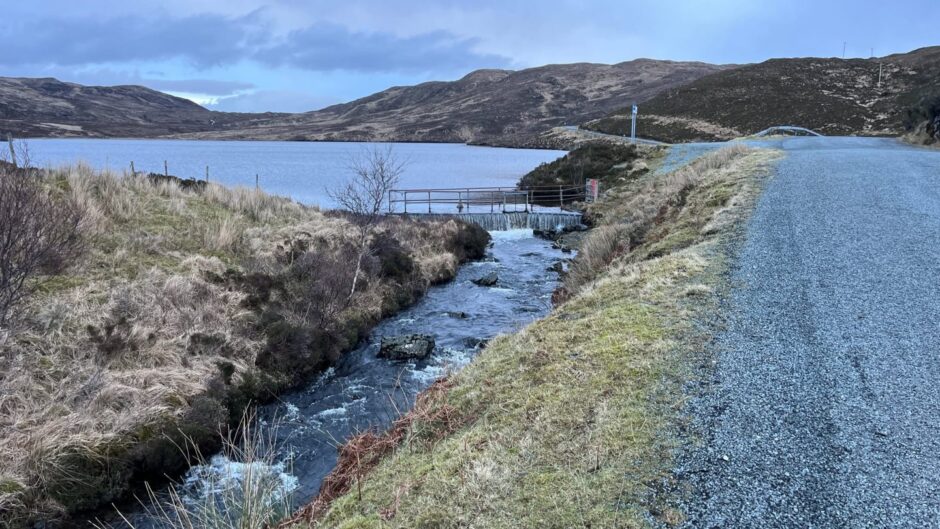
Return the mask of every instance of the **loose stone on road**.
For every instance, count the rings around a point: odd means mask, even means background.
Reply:
[[[904,146],[895,140],[850,138],[796,138],[778,143],[787,153],[759,201],[732,270],[732,292],[727,305],[727,326],[715,341],[711,388],[693,402],[690,410],[704,438],[700,448],[687,455],[678,470],[697,490],[689,506],[688,527],[940,527],[940,152]]]

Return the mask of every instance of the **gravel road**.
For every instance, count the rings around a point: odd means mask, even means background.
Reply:
[[[787,153],[758,203],[733,266],[727,325],[716,340],[708,388],[691,405],[692,416],[704,438],[700,447],[682,457],[678,473],[696,491],[690,500],[687,527],[836,528],[893,527],[940,528],[940,152],[907,147],[893,140],[848,138],[793,138],[778,143]]]

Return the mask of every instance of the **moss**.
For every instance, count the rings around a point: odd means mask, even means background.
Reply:
[[[0,494],[16,494],[26,491],[25,487],[20,483],[12,479],[0,479]]]
[[[69,512],[78,512],[90,510],[109,503],[122,496],[127,489],[131,475],[131,469],[127,460],[125,447],[114,442],[95,447],[73,446],[62,449],[55,455],[55,463],[50,465],[44,473],[44,492]]]

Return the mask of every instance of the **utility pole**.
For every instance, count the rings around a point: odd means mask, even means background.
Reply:
[[[631,142],[636,145],[636,123],[638,111],[639,110],[635,102],[632,106],[632,113],[631,136]]]

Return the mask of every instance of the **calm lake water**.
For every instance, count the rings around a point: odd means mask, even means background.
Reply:
[[[349,161],[372,145],[361,143],[339,142],[282,142],[88,139],[33,139],[28,142],[34,165],[52,166],[83,161],[98,169],[125,170],[134,162],[136,170],[163,173],[166,159],[171,175],[203,179],[208,164],[211,180],[228,185],[254,186],[257,173],[262,188],[270,193],[288,196],[310,205],[333,206],[325,190],[339,186],[350,177]],[[393,145],[395,155],[407,164],[399,186],[405,188],[424,188],[514,186],[523,175],[540,164],[565,155],[564,151],[479,147],[456,144],[428,144],[405,143]]]

